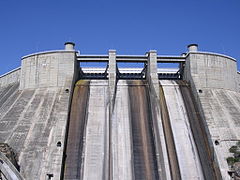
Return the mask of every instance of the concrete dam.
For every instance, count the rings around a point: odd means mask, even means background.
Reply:
[[[238,178],[239,174],[235,167],[230,165],[226,159],[232,155],[229,149],[240,141],[240,75],[237,71],[237,64],[234,58],[221,54],[199,51],[196,44],[188,45],[188,51],[180,56],[161,56],[154,49],[143,55],[117,55],[116,50],[109,50],[108,55],[84,55],[74,49],[74,43],[66,42],[64,50],[47,51],[28,55],[23,57],[20,67],[0,76],[0,179],[29,179],[54,180],[63,179],[70,180],[109,179],[144,180],[148,179],[173,180],[203,180],[234,179]]]

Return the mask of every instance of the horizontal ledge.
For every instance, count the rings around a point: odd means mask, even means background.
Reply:
[[[197,51],[195,52],[188,52],[186,56],[186,57],[190,54],[198,54],[211,55],[218,56],[222,57],[227,58],[236,62],[238,61],[234,58],[230,56],[218,53],[211,52]]]
[[[119,62],[146,62],[148,61],[148,57],[143,55],[120,55],[116,56],[116,61]],[[85,62],[97,62],[95,61],[104,62],[108,62],[109,60],[109,59],[108,55],[79,55],[77,58],[78,61]],[[168,63],[166,62],[173,63],[178,63],[185,62],[185,57],[173,56],[158,56],[157,58],[157,62],[163,62]]]
[[[98,61],[102,62],[100,61],[104,62],[108,62],[109,60],[108,56],[106,55],[101,55],[103,56],[97,55],[86,55],[82,56],[77,56],[77,61],[86,62],[94,62]]]
[[[22,57],[21,59],[23,59],[33,56],[45,54],[60,53],[66,53],[73,52],[78,53],[78,51],[74,50],[53,50],[49,51],[44,51],[30,54]]]

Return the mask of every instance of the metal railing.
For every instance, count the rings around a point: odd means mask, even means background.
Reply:
[[[117,79],[145,79],[147,74],[147,70],[148,56],[144,55],[116,55],[116,75]],[[78,55],[77,60],[79,64],[79,71],[80,79],[108,79],[108,67],[109,55]],[[157,56],[158,72],[158,79],[182,79],[185,60],[185,57],[179,56]],[[169,67],[161,67],[161,65],[165,65],[167,64],[177,65],[177,69],[175,66]]]

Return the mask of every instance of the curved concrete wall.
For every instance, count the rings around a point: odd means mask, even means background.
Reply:
[[[189,81],[193,81],[190,79],[193,79],[195,87],[198,89],[203,88],[215,88],[226,89],[230,90],[237,91],[237,86],[236,82],[237,78],[237,65],[236,60],[230,57],[223,55],[211,53],[199,52],[192,52],[187,55],[186,61],[186,65],[184,73],[184,79],[188,80]]]
[[[21,70],[20,87],[21,90],[26,89],[46,87],[62,87],[67,86],[72,83],[74,77],[75,67],[76,62],[75,61],[75,51],[68,51],[64,50],[62,51],[55,51],[39,53],[23,57],[22,60]]]

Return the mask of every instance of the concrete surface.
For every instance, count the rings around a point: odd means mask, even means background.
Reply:
[[[203,88],[218,88],[231,90],[236,91],[238,87],[237,86],[236,80],[237,74],[237,65],[236,61],[232,58],[215,54],[210,54],[202,52],[190,52],[187,57],[186,61],[186,65],[184,75],[184,79],[190,81],[191,85],[195,86],[197,90]],[[194,82],[190,80],[193,78]]]
[[[21,68],[19,68],[21,67],[17,68],[11,71],[0,76],[0,88],[5,87],[12,84],[16,83],[20,81]]]
[[[75,51],[55,51],[47,53],[42,53],[34,54],[29,56],[23,57],[21,67],[20,90],[35,88],[54,87],[63,87],[72,82],[74,78],[75,68],[76,63],[75,60]]]
[[[163,88],[164,93],[168,110],[170,122],[173,134],[175,145],[179,166],[181,177],[181,179],[204,179],[204,175],[202,169],[200,160],[194,139],[185,107],[182,97],[181,91],[180,91],[179,86],[175,81],[165,80],[161,80],[161,84]]]
[[[90,89],[87,120],[86,125],[85,134],[84,155],[83,175],[83,179],[108,179],[108,166],[109,148],[108,150],[109,144],[108,138],[109,130],[109,108],[108,81],[104,80],[92,80],[90,83]]]
[[[210,147],[209,151],[216,172],[220,171],[219,173],[221,177],[217,178],[230,179],[230,177],[227,172],[229,170],[226,159],[229,155],[228,151],[231,145],[233,145],[235,141],[239,139],[238,131],[239,114],[240,110],[238,101],[239,97],[239,75],[237,72],[236,60],[230,57],[212,53],[196,52],[192,52],[187,56],[184,74],[184,79],[190,83],[193,94],[198,107],[200,116],[203,120],[204,128],[207,134],[208,143]],[[214,145],[216,140],[221,142],[219,146]]]
[[[148,54],[148,60],[147,73],[146,77],[152,89],[154,89],[154,90],[156,94],[156,98],[159,98],[159,92],[158,77],[157,73],[158,69],[157,64],[157,51],[155,50],[150,50]]]
[[[100,80],[82,81],[82,80],[77,83],[73,96],[69,128],[64,179],[108,179],[108,175],[115,179],[158,179],[159,174],[155,148],[155,144],[154,135],[152,131],[153,119],[150,107],[150,101],[147,83],[146,81],[136,80],[133,81],[119,80],[117,86],[111,118],[111,124],[109,124],[109,93],[108,80]],[[109,142],[110,140],[111,151],[109,151]],[[109,129],[112,135],[110,136]],[[161,157],[162,155],[157,155]]]
[[[112,121],[111,133],[112,135],[112,160],[113,172],[112,172],[114,179],[118,180],[127,179],[129,180],[134,179],[134,175],[132,152],[132,148],[131,121],[129,115],[131,114],[129,104],[129,98],[127,82],[124,80],[120,80],[117,85],[116,96],[111,122]]]
[[[69,119],[69,123],[67,133],[66,151],[64,157],[66,158],[63,163],[64,163],[64,179],[68,180],[75,179],[80,179],[82,178],[82,174],[83,172],[81,171],[83,163],[83,150],[85,135],[85,130],[87,119],[88,112],[89,92],[89,88],[90,88],[89,84],[90,82],[86,80],[81,80],[76,83],[74,90],[72,102],[71,107],[71,111]]]
[[[115,100],[113,100],[116,87],[116,71],[117,73],[116,68],[117,68],[116,59],[116,50],[109,50],[109,54],[108,75],[109,73],[108,78],[109,78],[108,82],[109,84],[109,88],[111,103],[111,109],[114,107],[112,107],[113,105],[113,101]]]
[[[18,91],[18,83],[0,90],[4,95],[11,90],[12,94],[5,98],[5,96],[1,96],[0,113],[0,141],[7,143],[18,153],[19,157],[20,172],[25,179],[45,179],[49,173],[54,175],[53,179],[60,179],[60,175],[62,162],[66,125],[68,113],[68,107],[70,94],[65,92],[65,88],[41,88],[34,90],[28,90]],[[61,142],[62,146],[57,148],[57,142]]]
[[[237,92],[239,92],[240,94],[240,72],[237,72],[237,82],[236,80],[237,86]]]
[[[216,152],[215,158],[220,168],[224,180],[225,179],[229,179],[229,176],[227,172],[229,169],[227,163],[226,158],[230,156],[229,149],[232,145],[235,145],[236,141],[240,141],[240,123],[239,119],[240,115],[240,94],[232,91],[220,89],[204,89],[203,94],[199,95],[203,108],[206,121],[211,137],[212,143],[214,144],[215,154]],[[219,143],[217,146],[215,143],[216,139]]]
[[[163,89],[162,85],[161,87],[161,82],[159,82],[159,88],[160,92],[159,99],[161,115],[162,125],[162,129],[164,133],[165,137],[165,142],[167,150],[167,153],[169,161],[169,168],[172,180],[180,180],[181,178],[180,170],[179,167],[179,163],[177,157],[176,147],[174,141],[173,131],[171,125],[170,118],[169,114],[165,97]]]
[[[159,179],[158,172],[158,168],[156,159],[155,146],[154,138],[152,130],[152,115],[150,110],[148,89],[146,85],[146,81],[138,80],[128,81],[129,94],[130,112],[131,123],[132,145],[134,174],[135,179],[143,180],[148,179]]]
[[[221,176],[219,169],[214,162],[211,146],[208,141],[208,135],[204,125],[204,120],[201,116],[201,114],[197,105],[194,99],[193,93],[191,92],[190,88],[185,82],[177,81],[178,82],[180,86],[179,86],[182,96],[187,114],[189,121],[190,126],[194,137],[195,143],[196,144],[202,167],[204,174],[205,179],[222,179]]]
[[[12,89],[11,97],[4,99],[4,95],[2,101],[4,105],[1,108],[1,122],[3,128],[0,132],[3,137],[9,137],[1,140],[10,144],[20,153],[20,161],[21,172],[26,179],[40,179],[46,177],[46,174],[54,174],[54,179],[59,177],[61,165],[62,147],[55,146],[59,140],[64,143],[64,129],[66,121],[61,123],[59,118],[63,115],[67,116],[67,111],[60,116],[57,112],[63,112],[63,108],[67,106],[67,100],[69,95],[64,89],[58,88],[40,88],[36,90],[31,90],[17,91],[18,84],[16,84],[0,90],[1,94],[6,94]],[[152,116],[148,107],[142,107],[138,110],[139,105],[149,104],[148,91],[144,90],[147,86],[137,81],[129,82],[121,80],[118,83],[113,113],[111,130],[112,138],[111,142],[112,150],[112,161],[113,179],[138,179],[146,176],[137,174],[140,172],[144,174],[145,170],[136,170],[147,162],[141,163],[134,162],[134,140],[137,136],[132,134],[132,130],[138,131],[143,128],[135,126],[139,123],[131,124],[139,119],[144,119],[152,125]],[[80,165],[83,179],[93,179],[103,177],[99,179],[106,179],[107,166],[108,162],[108,120],[109,116],[108,111],[109,105],[108,82],[105,80],[92,80],[88,86],[89,90],[89,98],[87,108],[86,123],[83,140],[83,152],[77,155],[83,158],[84,163]],[[171,125],[180,170],[182,179],[203,179],[200,165],[189,124],[182,98],[177,83],[173,81],[160,81],[163,87]],[[156,156],[154,141],[153,138],[150,142],[154,147],[151,151],[150,156],[148,155],[149,151],[145,155],[151,157],[152,155]],[[55,133],[56,127],[61,133],[57,141]],[[148,98],[143,102],[134,102],[142,98]],[[76,110],[82,107],[77,106],[75,111],[81,114],[77,116],[82,117],[81,112]],[[86,95],[81,95],[82,91],[79,91],[79,97],[83,99]],[[146,165],[156,173],[158,169]],[[142,134],[140,139],[144,139],[145,135]],[[146,92],[138,94],[138,90]],[[139,112],[144,113],[142,118]],[[6,111],[7,106],[10,112]],[[65,96],[65,100],[61,99]],[[16,121],[8,121],[14,119]],[[239,94],[235,93],[236,97]],[[60,105],[60,102],[65,104]],[[147,127],[146,124],[142,127]],[[191,172],[188,171],[191,167]],[[34,162],[33,164],[28,162]],[[53,162],[56,162],[55,166]]]

